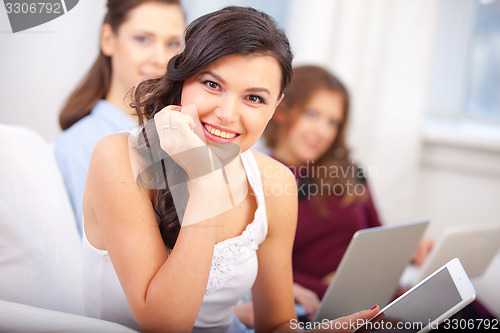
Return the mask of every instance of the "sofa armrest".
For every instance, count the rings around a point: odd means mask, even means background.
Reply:
[[[137,332],[127,327],[119,324],[93,318],[51,310],[44,309],[8,301],[0,300],[0,332],[90,332],[122,332],[124,333]]]

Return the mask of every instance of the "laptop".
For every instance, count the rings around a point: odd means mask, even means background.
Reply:
[[[360,311],[369,309],[377,304],[382,308],[391,301],[395,293],[401,275],[411,260],[421,238],[429,223],[428,219],[414,221],[360,230],[354,234],[330,284],[322,299],[313,321],[317,322],[334,319]]]
[[[448,227],[438,239],[421,267],[413,265],[409,266],[405,271],[401,279],[401,284],[408,287],[412,286],[419,282],[427,276],[450,260],[456,257],[459,258],[467,274],[470,278],[477,277],[484,273],[492,260],[500,249],[500,223],[485,223],[481,224],[464,225]]]

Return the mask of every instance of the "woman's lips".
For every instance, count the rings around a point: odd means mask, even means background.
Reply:
[[[318,143],[319,142],[305,141],[304,143],[309,150],[313,151],[317,151],[322,149],[322,144]]]
[[[225,143],[229,143],[235,141],[236,139],[240,134],[231,130],[222,128],[202,122],[203,131],[206,137],[208,137],[211,141]]]

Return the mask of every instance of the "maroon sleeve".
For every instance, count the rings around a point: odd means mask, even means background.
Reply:
[[[369,227],[377,227],[382,225],[379,219],[378,213],[373,200],[369,186],[366,183],[367,194],[365,206],[365,210]]]
[[[327,284],[323,283],[321,278],[319,278],[309,275],[305,273],[294,270],[293,272],[294,282],[297,283],[302,286],[315,292],[321,300],[328,286]]]

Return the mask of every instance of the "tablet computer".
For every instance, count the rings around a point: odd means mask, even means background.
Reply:
[[[428,218],[409,222],[382,226],[360,230],[354,234],[329,286],[322,299],[313,321],[318,322],[329,320],[349,315],[360,310],[369,308],[376,304],[382,307],[390,303],[398,286],[398,282],[402,273],[411,260],[421,238],[429,223]]]
[[[458,258],[455,258],[381,310],[376,316],[359,327],[355,332],[426,332],[437,328],[439,324],[470,303],[475,299],[476,293],[465,271]]]

